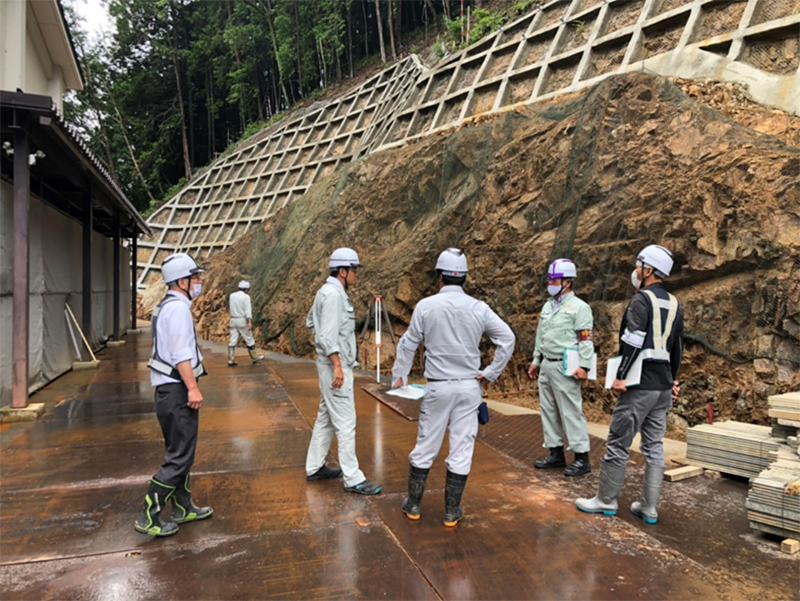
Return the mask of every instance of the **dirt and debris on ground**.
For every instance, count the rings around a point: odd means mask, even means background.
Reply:
[[[314,185],[305,196],[210,260],[205,294],[195,303],[203,336],[223,343],[227,336],[226,298],[241,277],[251,280],[257,339],[266,349],[313,357],[313,345],[304,321],[315,292],[326,276],[327,255],[339,245],[357,248],[363,263],[359,286],[350,293],[362,320],[374,294],[383,294],[395,332],[402,334],[419,299],[435,292],[432,267],[441,249],[454,246],[466,250],[471,265],[467,291],[486,301],[513,327],[518,339],[517,351],[495,390],[531,399],[526,375],[540,310],[546,298],[543,274],[549,261],[561,256],[573,257],[580,269],[575,291],[594,308],[596,345],[600,359],[617,354],[619,321],[632,291],[628,278],[637,252],[648,243],[661,243],[673,251],[676,262],[669,286],[685,305],[686,351],[682,374],[684,393],[670,416],[676,429],[706,421],[709,402],[718,418],[766,424],[767,395],[800,389],[800,149],[796,143],[800,119],[753,104],[730,84],[677,81],[635,73],[614,76],[583,92],[490,116],[366,157]],[[596,383],[588,383],[583,392],[588,413],[608,414],[616,398]],[[383,367],[390,367],[394,350],[384,336]],[[366,342],[366,367],[374,370],[374,343]]]

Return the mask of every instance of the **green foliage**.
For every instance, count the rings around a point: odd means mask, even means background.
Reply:
[[[507,21],[507,17],[502,13],[498,11],[491,11],[483,9],[475,9],[473,16],[475,20],[470,29],[469,37],[466,45],[470,45],[481,39],[485,35],[493,32],[503,25]]]
[[[576,33],[576,35],[580,35],[586,30],[586,26],[587,26],[586,22],[582,20],[576,20],[571,23],[571,24],[574,28]]]
[[[514,4],[511,9],[515,14],[521,14],[528,11],[532,7],[536,6],[540,6],[544,4],[544,0],[520,0]]]

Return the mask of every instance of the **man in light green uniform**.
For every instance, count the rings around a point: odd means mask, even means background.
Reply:
[[[557,259],[548,268],[548,292],[550,296],[542,311],[538,325],[533,360],[528,372],[530,378],[539,381],[539,394],[544,437],[544,446],[550,449],[550,455],[534,462],[535,467],[540,469],[564,467],[566,463],[564,452],[564,434],[569,442],[570,448],[575,454],[575,460],[563,473],[568,476],[580,476],[591,471],[589,456],[590,445],[586,421],[582,409],[581,386],[591,369],[594,350],[592,338],[593,316],[589,305],[577,297],[572,290],[573,280],[576,276],[576,267],[570,259]],[[578,349],[580,367],[568,375],[564,375],[563,355],[565,349]]]

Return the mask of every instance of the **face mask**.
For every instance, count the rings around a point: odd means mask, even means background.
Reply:
[[[631,282],[634,287],[638,290],[641,286],[642,285],[642,281],[638,276],[638,269],[634,269],[631,275]]]
[[[190,298],[193,299],[197,298],[200,295],[202,291],[202,284],[198,283],[192,285],[192,288],[190,292]]]
[[[563,289],[563,286],[549,285],[547,287],[548,294],[552,297],[555,297],[560,294]]]

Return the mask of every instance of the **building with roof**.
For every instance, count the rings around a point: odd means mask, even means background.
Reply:
[[[83,88],[83,77],[59,0],[3,0],[0,9],[0,267],[0,406],[26,407],[30,393],[72,368],[73,362],[85,358],[81,332],[94,350],[111,340],[118,341],[135,318],[135,270],[130,269],[139,235],[150,229],[62,113],[64,93]],[[75,325],[69,312],[74,314],[81,331]]]

